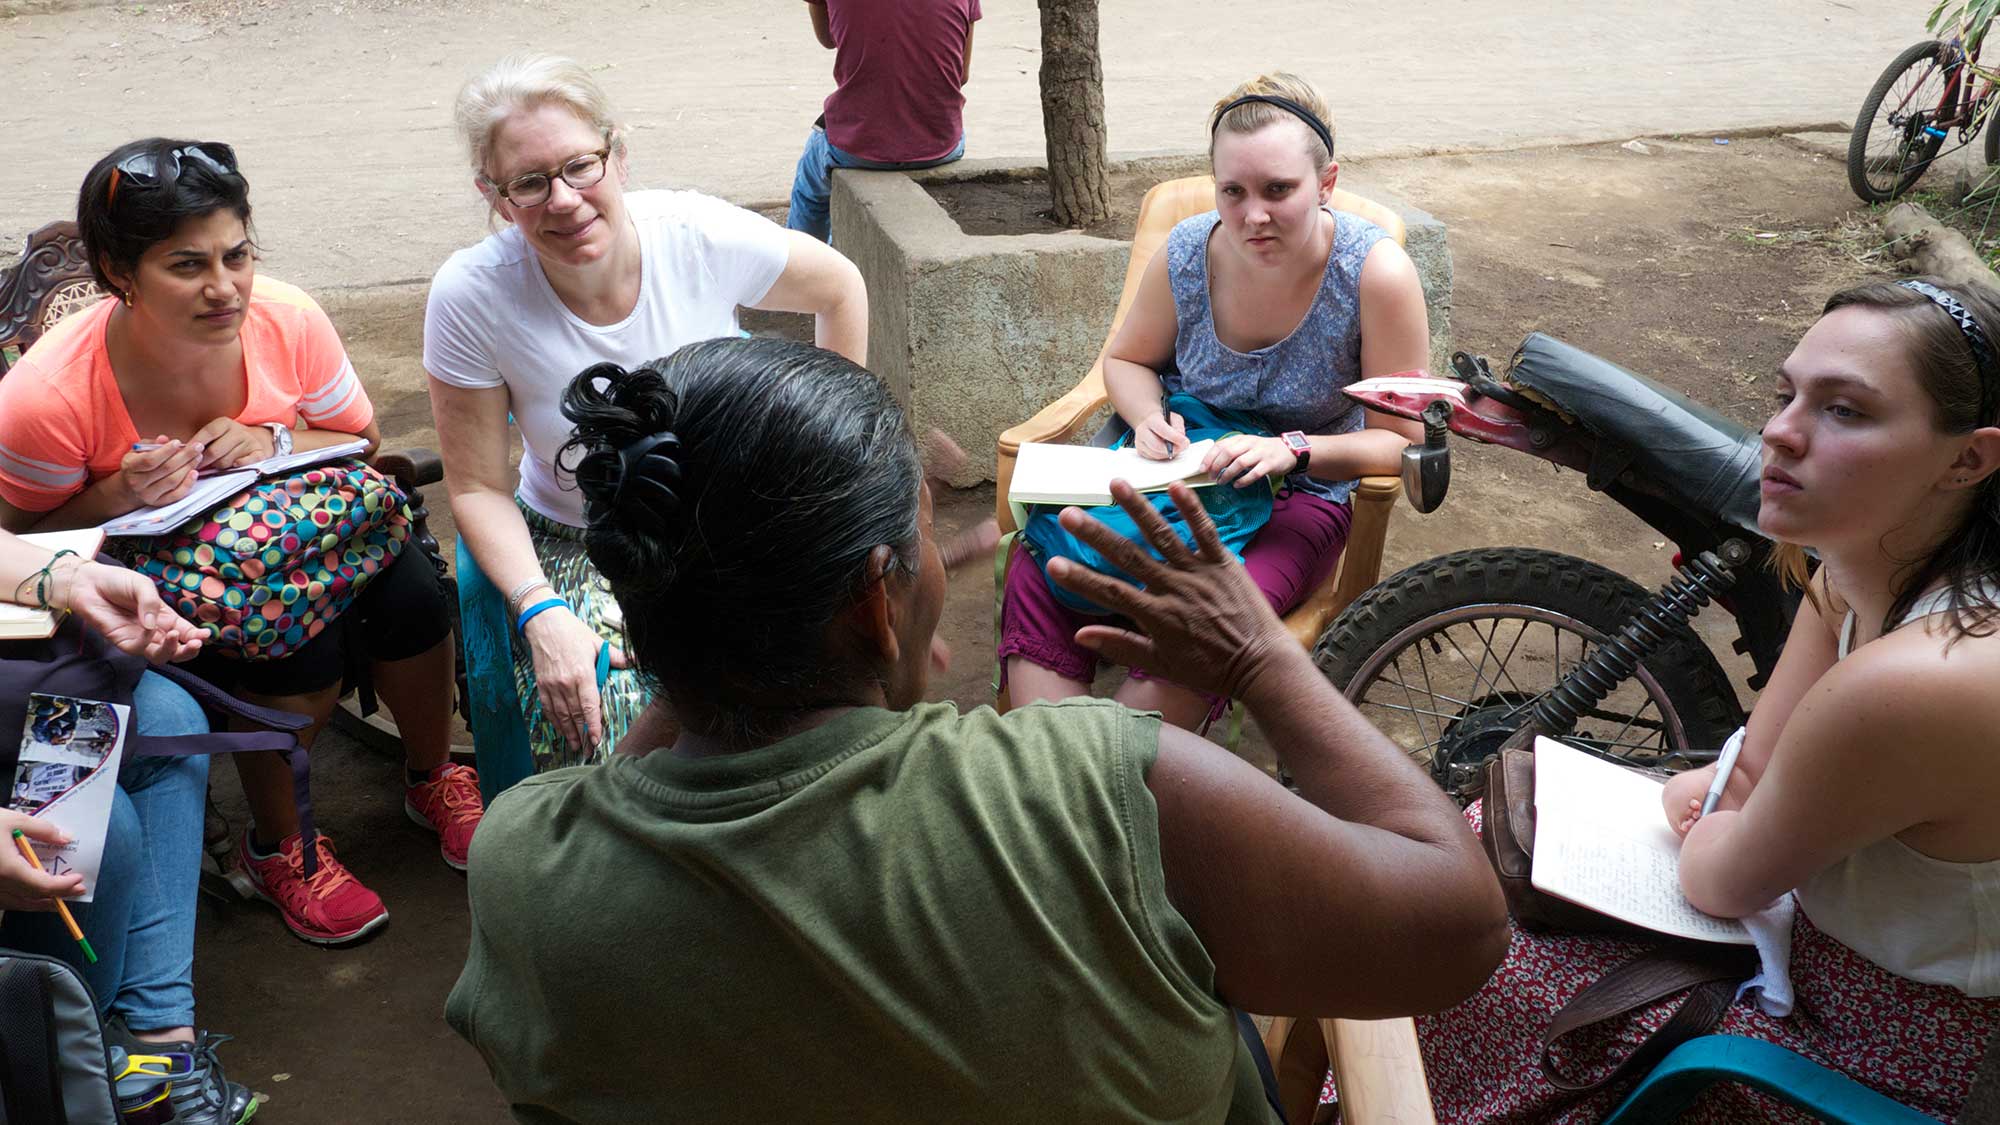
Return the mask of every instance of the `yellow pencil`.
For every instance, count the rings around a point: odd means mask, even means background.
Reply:
[[[65,902],[59,899],[54,901],[60,917],[72,936],[80,944],[89,963],[94,964],[98,961],[96,954],[75,920]],[[22,829],[15,828],[12,832],[12,836],[18,848],[25,858],[39,870],[43,866]]]

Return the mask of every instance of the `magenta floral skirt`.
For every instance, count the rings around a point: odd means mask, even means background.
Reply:
[[[1800,911],[1795,927],[1791,971],[1798,1002],[1792,1017],[1770,1018],[1747,1000],[1732,1005],[1715,1031],[1769,1041],[1837,1070],[1920,1112],[1947,1121],[1954,1121],[1987,1045],[2000,1023],[2000,998],[1974,999],[1948,987],[1918,983],[1890,973],[1817,930]],[[1453,1123],[1577,1123],[1600,1121],[1629,1091],[1629,1085],[1579,1099],[1549,1084],[1540,1069],[1541,1037],[1554,1014],[1589,983],[1646,948],[1644,943],[1600,936],[1528,933],[1515,929],[1507,958],[1478,994],[1451,1010],[1416,1021],[1438,1120]],[[1631,1017],[1623,1026],[1574,1033],[1552,1054],[1562,1074],[1572,1081],[1587,1081],[1608,1072],[1671,1014],[1680,997]],[[1713,1087],[1682,1120],[1690,1122],[1814,1121],[1763,1095],[1730,1083]],[[1466,810],[1475,830],[1480,828],[1480,805]]]

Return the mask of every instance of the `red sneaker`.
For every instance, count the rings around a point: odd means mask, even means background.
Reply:
[[[456,870],[465,871],[470,842],[484,812],[476,771],[472,768],[447,762],[435,768],[426,781],[406,789],[406,812],[412,820],[436,833],[440,839],[440,850],[445,862]]]
[[[274,855],[260,859],[249,848],[250,832],[247,828],[237,848],[237,861],[253,893],[278,907],[284,924],[299,938],[316,944],[331,945],[353,941],[372,933],[388,921],[388,912],[378,896],[360,883],[336,857],[329,839],[317,836],[317,871],[309,879],[304,875],[302,839],[297,832],[281,841]]]

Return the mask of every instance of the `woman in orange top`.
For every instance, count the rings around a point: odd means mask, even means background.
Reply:
[[[61,322],[35,344],[0,384],[0,525],[12,531],[96,526],[121,514],[185,497],[199,473],[363,438],[372,454],[380,438],[371,405],[326,315],[298,289],[256,277],[247,184],[228,145],[151,139],[123,144],[92,167],[79,194],[78,219],[93,272],[110,298]],[[230,659],[212,639],[200,660],[199,673],[251,702],[310,715],[315,723],[300,739],[308,746],[338,700],[351,649],[375,663],[375,691],[397,718],[408,756],[406,807],[414,819],[439,833],[446,861],[460,867],[481,809],[473,771],[448,762],[453,658],[446,607],[433,568],[422,552],[405,552],[380,571],[339,617],[280,659]],[[318,871],[307,878],[289,768],[275,755],[234,755],[255,822],[238,844],[240,869],[250,889],[278,906],[288,927],[305,940],[328,944],[358,939],[387,921],[382,902],[339,864],[324,836],[316,840]]]

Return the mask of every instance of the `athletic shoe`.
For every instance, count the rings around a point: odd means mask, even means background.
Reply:
[[[175,1125],[241,1125],[255,1115],[259,1102],[250,1090],[225,1078],[213,1049],[233,1037],[201,1031],[193,1041],[148,1042],[135,1039],[124,1026],[107,1019],[106,1030],[115,1088],[123,1111],[153,1107],[155,1100],[169,1104]],[[147,1121],[156,1119],[158,1114],[143,1115]]]
[[[326,945],[350,942],[370,934],[388,921],[388,912],[377,895],[361,884],[337,858],[328,837],[317,836],[317,871],[309,878],[304,874],[301,838],[297,832],[281,841],[274,855],[260,858],[251,853],[250,832],[247,828],[237,848],[237,864],[253,893],[278,907],[285,926],[304,941]]]
[[[448,865],[460,871],[465,870],[470,842],[483,814],[483,805],[476,771],[472,768],[447,762],[431,770],[426,781],[406,788],[406,812],[411,820],[439,835],[441,855]]]
[[[255,1116],[259,1103],[250,1089],[227,1080],[213,1049],[233,1037],[203,1031],[194,1042],[147,1044],[174,1064],[168,1075],[172,1088],[170,1098],[175,1110],[174,1125],[241,1125]]]

